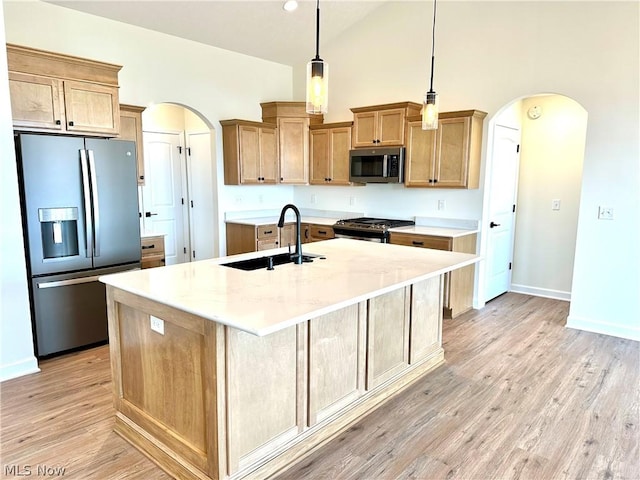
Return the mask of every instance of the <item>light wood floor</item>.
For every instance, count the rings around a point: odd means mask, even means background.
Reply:
[[[445,322],[444,336],[446,364],[429,374],[281,476],[277,480],[330,479],[358,480],[437,479],[483,480],[488,479],[640,479],[640,391],[640,343],[564,328],[568,303],[508,293],[489,303],[485,308]],[[112,431],[113,417],[108,349],[102,347],[41,363],[41,373],[1,383],[1,478],[19,478],[11,468],[29,466],[34,477],[38,465],[65,469],[63,479],[165,479],[169,477]]]

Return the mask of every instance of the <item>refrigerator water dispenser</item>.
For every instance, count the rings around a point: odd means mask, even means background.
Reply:
[[[41,229],[43,256],[44,259],[66,257],[79,255],[78,244],[78,232],[77,228],[78,216],[78,209],[75,207],[67,208],[42,208],[38,209],[38,213]]]

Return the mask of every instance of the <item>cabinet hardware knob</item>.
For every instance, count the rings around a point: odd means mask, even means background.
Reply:
[[[144,175],[140,175],[139,178],[140,180],[144,180]]]
[[[73,121],[69,121],[68,124],[70,126],[74,126],[74,122]]]
[[[61,125],[61,121],[60,120],[56,120],[55,123],[57,125]]]
[[[326,235],[327,233],[327,231],[320,231],[319,229],[318,233],[322,235]]]
[[[272,234],[273,233],[272,230],[268,230],[270,231],[265,231],[264,234]]]
[[[151,249],[155,248],[155,245],[153,244],[149,245],[144,245],[140,248],[145,249]]]
[[[280,181],[284,181],[284,178],[282,177],[280,177]]]
[[[412,244],[418,246],[423,246],[424,244],[424,242],[422,241],[414,241],[416,240],[412,241]]]

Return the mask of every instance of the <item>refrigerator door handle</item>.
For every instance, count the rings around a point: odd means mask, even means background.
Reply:
[[[95,275],[97,276],[92,276],[75,278],[67,280],[56,281],[44,282],[37,284],[37,288],[41,289],[59,287],[79,284],[95,282],[98,281],[99,276]]]
[[[88,149],[89,165],[89,173],[91,184],[91,191],[93,208],[94,230],[94,257],[100,257],[100,221],[99,204],[97,179],[94,154],[93,150]]]
[[[93,255],[93,247],[94,243],[92,215],[91,206],[89,170],[87,160],[87,154],[86,150],[82,149],[80,151],[80,166],[81,168],[83,197],[85,221],[86,258],[91,258]]]

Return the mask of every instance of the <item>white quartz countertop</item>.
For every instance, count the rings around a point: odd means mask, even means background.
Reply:
[[[100,277],[101,282],[175,308],[260,336],[269,334],[299,323],[436,275],[474,263],[480,259],[476,255],[345,239],[334,239],[303,245],[303,253],[320,254],[327,258],[300,265],[291,263],[277,266],[271,272],[265,269],[246,271],[223,266],[219,263],[259,257],[284,252],[284,248],[110,275]]]
[[[388,231],[392,232],[425,235],[455,238],[477,233],[478,233],[478,229],[464,229],[444,227],[421,226],[417,225],[416,226],[400,227],[392,228]]]
[[[226,220],[226,223],[232,223],[257,226],[273,224],[277,224],[279,220],[279,216],[267,216],[263,217],[259,217],[235,219],[230,219]],[[302,215],[301,219],[301,223],[317,224],[331,226],[336,223],[339,219],[335,218],[322,217]],[[291,217],[287,215],[285,218],[286,223],[290,223],[295,222],[295,217]]]

